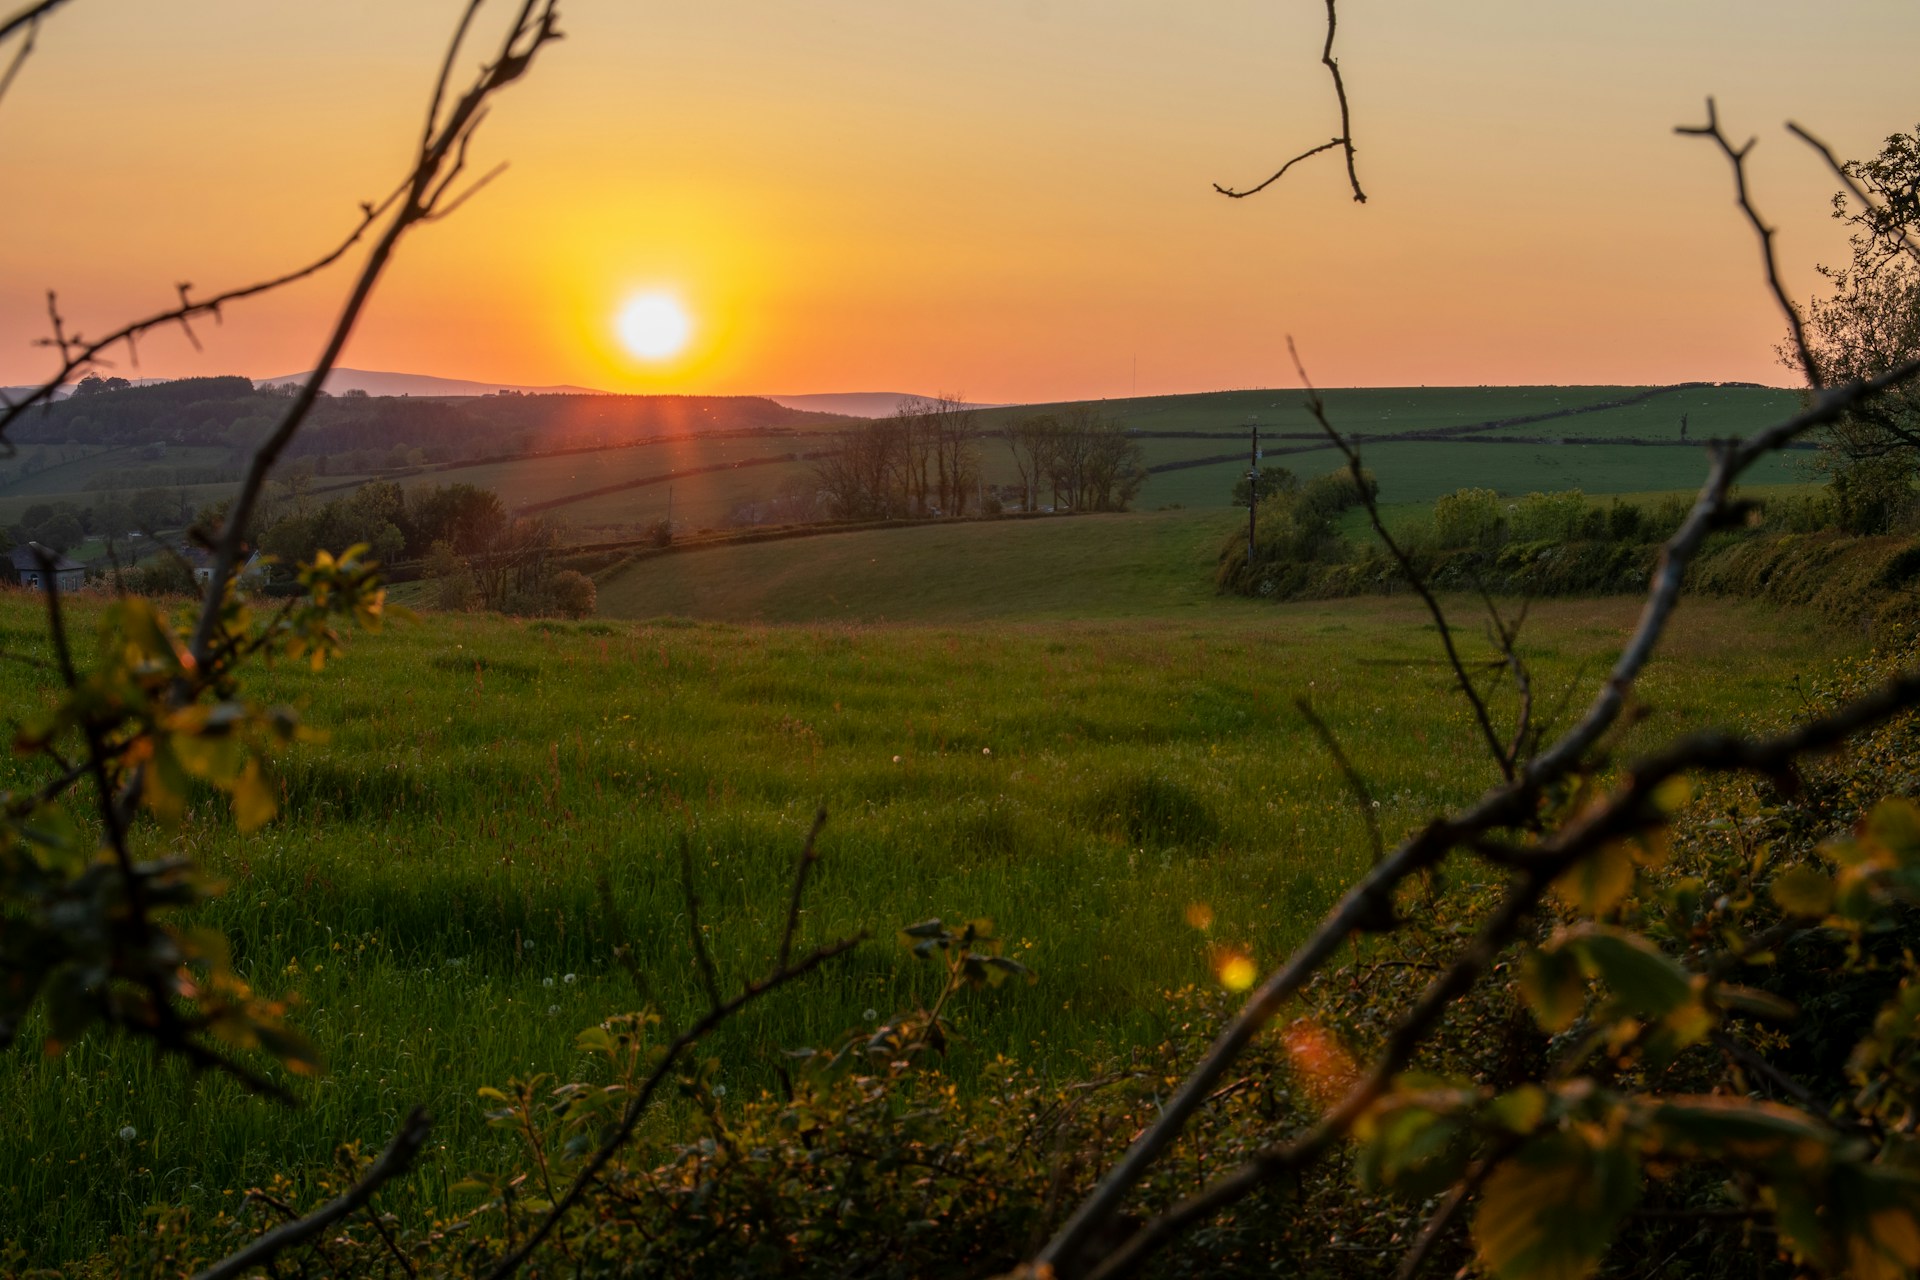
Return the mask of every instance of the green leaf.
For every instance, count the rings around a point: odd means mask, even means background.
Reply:
[[[1540,1086],[1528,1084],[1493,1099],[1486,1107],[1488,1117],[1513,1133],[1526,1134],[1534,1132],[1546,1115],[1550,1097]]]
[[[1579,1280],[1594,1271],[1621,1220],[1638,1200],[1641,1178],[1633,1153],[1616,1147],[1592,1147],[1571,1135],[1557,1134],[1531,1142],[1492,1172],[1482,1189],[1471,1232],[1481,1263],[1500,1280]]]
[[[1555,946],[1529,952],[1522,961],[1518,982],[1521,996],[1543,1030],[1553,1034],[1564,1031],[1574,1023],[1586,1004],[1586,982],[1577,957],[1567,949]]]
[[[916,941],[924,939],[935,939],[944,935],[946,931],[943,921],[937,917],[910,925],[900,931],[900,937],[903,945],[912,945]]]
[[[1642,936],[1608,928],[1590,927],[1569,938],[1567,946],[1579,956],[1588,973],[1603,980],[1614,994],[1635,1013],[1646,1018],[1662,1018],[1692,999],[1692,983],[1686,971]]]
[[[1635,863],[1625,844],[1616,842],[1605,846],[1579,861],[1553,882],[1552,891],[1568,906],[1589,915],[1603,915],[1628,894],[1634,885],[1636,872]]]
[[[272,819],[277,811],[277,801],[257,759],[250,758],[231,784],[230,791],[237,826],[242,833],[249,833],[258,829]]]
[[[1867,836],[1893,854],[1897,865],[1910,866],[1920,861],[1920,809],[1913,801],[1899,797],[1890,797],[1877,804],[1866,820]]]
[[[1810,866],[1794,866],[1784,870],[1774,878],[1770,888],[1772,898],[1783,910],[1795,915],[1823,918],[1831,909],[1834,896],[1834,886],[1832,878]]]
[[[1837,1135],[1802,1113],[1779,1104],[1721,1095],[1679,1097],[1655,1107],[1651,1115],[1654,1134],[1664,1148],[1683,1155],[1748,1162],[1782,1163],[1795,1177],[1808,1178],[1825,1163]]]

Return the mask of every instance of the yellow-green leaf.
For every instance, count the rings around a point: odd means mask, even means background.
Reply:
[[[277,811],[277,803],[271,785],[264,776],[257,759],[249,759],[230,785],[230,791],[237,825],[243,833],[252,832],[269,822]]]
[[[1812,867],[1803,865],[1787,868],[1775,877],[1770,887],[1773,900],[1784,910],[1797,916],[1824,917],[1832,907],[1834,887],[1832,878]]]
[[[1576,957],[1564,949],[1549,948],[1530,952],[1522,961],[1518,982],[1520,994],[1542,1028],[1550,1033],[1564,1031],[1577,1019],[1585,1005],[1586,982]]]
[[[1558,1135],[1533,1141],[1492,1173],[1482,1189],[1471,1232],[1481,1263],[1500,1280],[1581,1280],[1596,1268],[1618,1224],[1639,1197],[1640,1183],[1638,1164],[1629,1151],[1591,1147],[1570,1137]]]
[[[1553,883],[1553,892],[1568,906],[1590,915],[1600,915],[1611,909],[1632,889],[1635,878],[1635,861],[1623,844],[1615,843],[1606,846],[1578,862]]]

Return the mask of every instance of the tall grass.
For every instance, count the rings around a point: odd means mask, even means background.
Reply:
[[[756,1006],[712,1045],[735,1087],[771,1087],[780,1053],[918,1000],[929,978],[889,941],[898,925],[927,916],[990,915],[1041,983],[994,990],[963,1010],[958,1068],[1005,1050],[1068,1074],[1094,1054],[1161,1036],[1159,990],[1206,977],[1205,938],[1183,921],[1192,902],[1212,907],[1212,936],[1273,960],[1365,864],[1363,829],[1330,762],[1289,706],[1306,692],[1369,775],[1390,837],[1491,783],[1423,621],[1400,601],[1363,600],[1177,620],[923,627],[558,624],[447,616],[357,642],[342,665],[270,672],[255,692],[295,703],[332,737],[284,757],[285,812],[266,832],[242,841],[207,799],[178,833],[140,832],[144,849],[188,851],[229,885],[204,920],[232,938],[241,970],[262,990],[300,998],[296,1021],[323,1046],[330,1073],[296,1085],[299,1110],[238,1097],[223,1080],[195,1080],[108,1036],[44,1057],[30,1035],[0,1075],[0,1234],[49,1259],[85,1251],[158,1200],[224,1204],[274,1171],[314,1166],[341,1140],[383,1141],[407,1106],[424,1101],[437,1118],[434,1152],[404,1192],[446,1208],[451,1183],[501,1156],[473,1098],[477,1085],[574,1065],[573,1032],[641,1000],[608,953],[631,942],[670,1020],[697,1008],[677,865],[682,840],[694,855],[704,926],[723,975],[734,981],[760,967],[781,922],[789,865],[817,804],[831,813],[803,930],[812,941],[865,927],[879,939],[807,987]],[[1644,685],[1653,734],[1770,705],[1788,680],[1840,646],[1810,621],[1715,603],[1683,610],[1673,652]],[[1528,627],[1544,708],[1582,671],[1592,678],[1625,632],[1633,606],[1623,601],[1536,606]],[[0,634],[12,650],[34,652],[34,600],[0,596]],[[0,684],[23,715],[45,699],[38,672],[8,663]]]

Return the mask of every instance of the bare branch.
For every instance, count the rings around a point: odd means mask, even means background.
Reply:
[[[371,251],[313,370],[272,434],[257,448],[213,550],[213,566],[189,651],[203,667],[256,503],[270,471],[310,411],[398,244],[411,227],[431,216],[452,170],[458,172],[466,143],[491,97],[523,76],[542,47],[558,38],[556,0],[522,0],[520,11],[492,61],[484,67],[467,91],[448,108],[443,122],[422,147],[386,228]],[[453,44],[464,36],[467,21],[464,15]]]
[[[1442,608],[1407,553],[1390,534],[1380,514],[1376,497],[1368,486],[1358,453],[1331,424],[1322,400],[1308,375],[1290,335],[1287,348],[1308,396],[1308,410],[1346,460],[1357,494],[1367,510],[1375,534],[1390,551],[1408,584],[1416,591],[1434,620],[1459,688],[1469,703],[1489,751],[1509,783],[1515,776],[1514,765],[1493,725],[1487,705],[1471,679],[1454,644],[1452,628]]]
[[[279,1226],[201,1273],[195,1280],[233,1280],[254,1269],[264,1267],[282,1253],[317,1236],[366,1205],[381,1186],[406,1172],[418,1155],[430,1134],[431,1124],[423,1109],[416,1106],[408,1113],[392,1141],[355,1184],[344,1193],[312,1213]]]
[[[1340,68],[1333,54],[1337,25],[1336,0],[1325,0],[1327,14],[1326,33],[1321,60],[1331,78],[1340,114],[1340,133],[1327,142],[1311,148],[1288,160],[1272,175],[1255,186],[1244,189],[1232,189],[1214,183],[1213,190],[1230,198],[1241,199],[1256,194],[1277,182],[1294,165],[1313,156],[1337,148],[1343,148],[1349,184],[1356,202],[1365,203],[1367,199],[1358,181],[1349,105]]]
[[[1715,101],[1710,97],[1706,100],[1707,122],[1699,126],[1678,126],[1675,131],[1681,135],[1709,138],[1718,146],[1733,170],[1737,202],[1758,238],[1769,286],[1787,321],[1797,356],[1810,386],[1818,390],[1824,382],[1806,335],[1800,312],[1780,278],[1774,246],[1775,230],[1764,221],[1752,201],[1748,186],[1745,161],[1758,139],[1750,139],[1736,149],[1720,128]]]

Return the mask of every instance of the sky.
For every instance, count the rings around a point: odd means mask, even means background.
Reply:
[[[344,366],[503,382],[718,394],[909,391],[1004,403],[1293,385],[1289,334],[1320,385],[1639,384],[1694,380],[1789,381],[1773,351],[1782,334],[1724,162],[1708,144],[1674,136],[1715,94],[1729,132],[1761,139],[1752,156],[1755,196],[1778,227],[1785,278],[1803,296],[1846,250],[1824,166],[1781,127],[1796,119],[1851,157],[1920,122],[1910,71],[1920,12],[1913,0],[1456,0],[1345,0],[1336,48],[1348,86],[1366,205],[1354,204],[1335,154],[1308,160],[1259,197],[1227,201],[1211,184],[1247,185],[1338,128],[1320,52],[1325,9],[1305,0],[562,0],[563,40],[497,102],[474,147],[475,172],[506,160],[506,174],[453,216],[410,237],[347,349]],[[0,385],[47,376],[45,290],[83,334],[171,304],[179,280],[205,292],[273,274],[325,250],[403,173],[460,0],[73,0],[51,17],[0,111]],[[311,368],[351,278],[348,265],[201,327],[202,352],[174,332],[146,340],[128,376],[279,375]],[[677,299],[691,323],[680,353],[647,359],[623,347],[617,316],[645,293]]]

